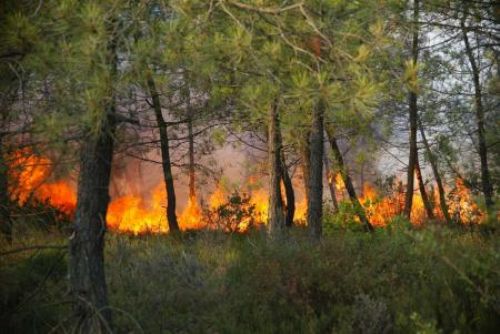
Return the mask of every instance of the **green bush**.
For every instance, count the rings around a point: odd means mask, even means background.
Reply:
[[[496,333],[500,325],[500,272],[500,238],[493,236],[484,237],[482,233],[432,225],[415,231],[404,219],[398,218],[388,228],[369,233],[336,226],[318,243],[312,243],[304,229],[294,229],[284,238],[270,242],[263,231],[253,231],[246,235],[229,234],[218,231],[204,231],[174,236],[147,236],[137,237],[108,234],[106,246],[106,268],[110,303],[114,313],[114,325],[118,332],[172,333],[410,333]],[[65,299],[64,261],[60,260],[54,275],[25,311],[12,314],[7,323],[18,332],[44,332],[58,320],[68,317],[69,307],[44,308],[43,301],[61,302]],[[8,260],[12,266],[2,263],[1,271],[3,310],[9,310],[38,286],[58,253],[40,253],[34,257],[26,256]],[[49,320],[42,323],[41,316]]]
[[[63,300],[63,295],[66,290],[64,277],[66,272],[66,264],[64,258],[64,252],[49,250],[28,255],[14,255],[9,260],[3,259],[0,263],[0,318],[3,333],[10,333],[47,332],[56,326],[59,320],[61,312],[67,313]]]

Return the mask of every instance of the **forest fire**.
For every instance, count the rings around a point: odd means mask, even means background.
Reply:
[[[10,190],[12,199],[23,205],[32,199],[48,204],[69,216],[73,215],[76,208],[77,197],[75,187],[70,181],[64,180],[50,181],[52,170],[52,164],[50,159],[25,152],[16,152],[13,157],[13,165],[11,177],[15,181]],[[135,194],[129,194],[113,198],[109,205],[106,221],[111,230],[137,235],[147,233],[168,233],[168,226],[165,215],[166,201],[165,185],[161,182],[152,190],[150,198]],[[210,224],[209,215],[231,202],[231,193],[219,184],[210,195],[207,204],[202,206],[196,197],[189,198],[184,209],[178,216],[181,230],[209,228],[221,228]],[[363,194],[359,199],[371,224],[377,227],[387,226],[391,219],[402,213],[404,205],[404,192],[396,192],[382,197],[372,185],[364,184]],[[484,215],[473,200],[471,193],[462,180],[457,179],[455,188],[449,192],[449,214],[456,220],[466,224],[480,223],[483,219]],[[267,224],[268,194],[263,188],[254,190],[250,190],[242,196],[247,199],[236,204],[241,206],[241,210],[251,213],[251,217],[243,218],[229,229],[243,233],[253,224]],[[416,193],[413,200],[411,220],[414,225],[421,225],[427,217],[422,197]],[[306,222],[307,202],[303,200],[296,204],[295,218],[296,222]],[[339,193],[339,198],[344,199],[345,186],[339,173],[335,177],[335,186]],[[432,193],[435,217],[443,219],[438,204],[439,198],[436,193]]]
[[[166,233],[168,230],[165,214],[165,205],[166,199],[165,188],[163,184],[159,184],[153,191],[151,201],[147,201],[138,195],[127,195],[113,199],[109,205],[106,219],[108,227],[113,230],[122,232],[135,234],[150,233]]]
[[[363,190],[363,196],[359,199],[364,208],[371,223],[375,226],[382,227],[387,225],[390,221],[390,220],[398,215],[402,214],[404,206],[405,194],[401,192],[397,192],[389,196],[382,197],[378,194],[376,189],[366,183]],[[415,194],[413,198],[413,202],[411,214],[411,218],[412,224],[417,225],[422,224],[426,218],[426,214],[422,198],[419,194]]]
[[[10,185],[9,190],[12,199],[21,205],[23,205],[32,198],[42,202],[47,203],[64,213],[70,215],[73,213],[76,207],[77,197],[74,188],[67,181],[46,182],[51,175],[52,171],[51,167],[52,163],[50,159],[33,155],[29,151],[23,150],[14,153],[10,159],[12,161],[11,178],[14,182]]]

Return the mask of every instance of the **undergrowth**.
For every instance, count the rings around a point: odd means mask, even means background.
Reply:
[[[320,243],[312,243],[303,229],[297,227],[281,240],[269,241],[263,231],[255,231],[246,235],[201,231],[186,233],[180,236],[131,236],[108,234],[105,259],[110,304],[113,310],[113,325],[117,332],[151,333],[495,333],[500,327],[500,239],[497,235],[430,225],[416,231],[400,220],[388,228],[369,234],[345,227],[326,228],[326,235]],[[67,236],[57,231],[46,232],[29,230],[17,237],[13,245],[2,244],[0,252],[0,319],[4,333],[61,332],[71,329],[71,304],[67,297],[66,258],[64,250],[54,249],[29,250],[6,254],[27,245],[65,245]]]

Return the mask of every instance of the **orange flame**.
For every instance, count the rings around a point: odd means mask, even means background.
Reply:
[[[11,163],[9,167],[10,179],[15,181],[10,186],[9,192],[12,200],[16,201],[22,206],[31,198],[47,203],[65,213],[71,215],[75,210],[77,201],[74,187],[68,182],[60,180],[55,182],[49,183],[45,182],[52,172],[52,162],[46,158],[34,155],[28,150],[21,150],[12,154],[10,158]]]
[[[341,192],[345,190],[345,186],[341,173],[337,173],[335,176],[335,187],[337,191]]]
[[[401,192],[389,196],[381,197],[373,187],[369,185],[365,185],[363,195],[359,200],[364,208],[371,223],[376,226],[382,227],[387,225],[391,219],[398,215],[402,214],[405,200],[405,194]],[[465,224],[474,224],[481,223],[485,216],[474,201],[471,192],[463,183],[462,179],[456,179],[456,187],[454,191],[450,192],[449,213],[455,220]],[[427,215],[422,197],[419,192],[418,194],[414,194],[411,215],[411,222],[415,225],[421,225],[426,221]],[[442,220],[443,216],[439,206],[439,196],[436,190],[431,195],[434,199],[434,204],[433,212],[436,217]]]
[[[166,233],[168,229],[165,212],[166,194],[164,184],[159,184],[153,191],[152,199],[149,203],[139,196],[133,195],[128,195],[117,198],[111,201],[108,208],[108,212],[106,218],[107,224],[110,229],[117,230],[121,232],[133,233],[134,235],[145,233]]]
[[[479,208],[473,199],[470,191],[465,185],[462,179],[458,178],[455,183],[456,183],[455,189],[452,191],[450,193],[449,213],[451,217],[466,224],[476,224],[482,222],[485,217],[485,215]]]
[[[52,162],[47,158],[37,156],[26,150],[20,150],[11,156],[10,177],[14,180],[9,189],[12,199],[24,206],[31,198],[48,204],[71,216],[75,212],[77,200],[75,188],[72,183],[65,180],[47,181],[52,173]],[[135,234],[150,233],[168,233],[168,227],[166,219],[166,195],[164,183],[160,183],[154,189],[149,199],[140,195],[130,194],[114,198],[109,204],[106,220],[109,228],[116,231]],[[386,226],[392,218],[402,213],[404,204],[404,192],[399,192],[382,197],[373,186],[365,184],[360,201],[366,212],[368,218],[373,225],[381,227]],[[456,220],[468,224],[481,223],[485,216],[474,201],[470,191],[461,179],[457,179],[455,189],[449,192],[449,213]],[[203,209],[196,197],[191,197],[178,219],[181,230],[207,228],[207,223]],[[249,205],[254,207],[253,221],[258,224],[267,224],[269,192],[261,188],[255,189],[255,178],[249,178],[250,183],[248,187],[250,195]],[[427,218],[421,194],[415,193],[411,215],[411,222],[416,225],[422,224]],[[228,201],[229,194],[222,184],[218,184],[215,190],[209,197],[208,210],[215,210]],[[307,204],[305,199],[296,203],[295,219],[299,224],[306,221]],[[435,192],[430,194],[434,199],[434,212],[436,217],[442,218],[439,208],[439,195]],[[334,177],[336,189],[342,191],[346,189],[341,176],[338,172]],[[251,221],[243,219],[237,226],[237,231],[246,231]]]
[[[197,200],[196,197],[190,197],[186,207],[179,218],[180,228],[184,230],[189,229],[200,229],[206,226],[205,222],[203,220],[202,209]]]

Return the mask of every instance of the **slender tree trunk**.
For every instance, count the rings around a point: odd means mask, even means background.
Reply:
[[[195,201],[196,199],[195,174],[194,144],[193,123],[193,110],[191,106],[191,93],[189,85],[189,75],[187,71],[185,73],[185,88],[184,97],[186,101],[187,109],[187,114],[188,138],[189,150],[188,148],[189,162],[188,170],[189,178],[189,196],[190,200]]]
[[[12,243],[12,224],[10,216],[10,202],[8,188],[8,165],[5,160],[5,155],[3,143],[3,136],[4,135],[0,134],[0,230],[3,236],[7,242]]]
[[[419,188],[421,196],[427,216],[430,220],[434,220],[434,215],[432,206],[427,193],[421,170],[420,165],[417,154],[417,159],[415,167],[415,170],[417,178],[419,184]]]
[[[443,216],[448,224],[451,224],[451,218],[449,214],[445,191],[441,177],[438,168],[436,159],[431,150],[422,124],[421,120],[419,120],[419,127],[422,138],[431,167],[438,189],[439,196],[440,206]]]
[[[189,196],[191,200],[196,200],[196,196],[195,175],[195,170],[194,149],[194,145],[193,124],[193,120],[191,112],[189,112],[188,123],[188,127],[189,149]]]
[[[111,327],[111,313],[107,306],[107,291],[104,268],[104,237],[106,230],[106,217],[109,200],[109,187],[113,154],[113,139],[114,125],[110,115],[114,112],[114,106],[110,106],[108,114],[97,137],[88,138],[82,146],[80,156],[80,170],[78,184],[78,199],[75,218],[74,231],[70,239],[69,266],[69,273],[71,292],[75,299],[75,311],[79,319],[79,327],[81,332],[104,332]]]
[[[485,135],[484,116],[484,109],[482,101],[482,90],[480,80],[480,70],[476,62],[473,51],[470,44],[465,25],[465,16],[461,21],[461,25],[463,38],[466,48],[466,52],[472,71],[473,81],[475,93],[474,98],[476,113],[477,130],[479,151],[481,166],[481,173],[482,189],[484,196],[486,205],[489,212],[493,207],[494,203],[493,198],[493,189],[489,172],[487,147]]]
[[[285,226],[288,227],[292,227],[293,225],[295,210],[295,196],[292,181],[288,171],[288,166],[287,168],[285,156],[283,150],[281,150],[281,173],[283,184],[285,189],[286,203]]]
[[[176,214],[176,199],[173,176],[171,169],[171,164],[169,148],[169,142],[167,130],[167,125],[163,117],[159,94],[156,88],[156,86],[151,73],[147,80],[148,87],[152,98],[153,106],[160,135],[160,144],[162,159],[162,165],[167,196],[167,219],[170,232],[174,232],[179,230],[179,227]]]
[[[307,205],[309,205],[309,190],[310,168],[310,146],[309,142],[310,138],[310,131],[307,131],[302,137],[299,145],[299,149],[301,157],[301,165],[303,181],[304,191],[305,198]],[[306,210],[308,211],[308,206]],[[306,214],[307,216],[307,211]]]
[[[327,126],[326,132],[327,130],[328,137],[333,153],[336,162],[340,172],[348,194],[353,205],[355,206],[358,217],[367,230],[371,232],[375,229],[373,227],[367,218],[364,209],[360,203],[353,184],[343,160],[342,154],[338,145],[332,128]]]
[[[324,127],[324,110],[325,106],[321,100],[314,108],[312,116],[312,124],[310,138],[310,164],[309,187],[309,197],[307,219],[308,228],[312,238],[319,239],[322,234],[322,217],[323,183],[323,165],[324,145],[323,141]]]
[[[325,175],[328,185],[333,205],[335,213],[339,211],[338,202],[336,198],[335,181],[334,176],[331,170],[330,166],[330,162],[326,153],[324,156]]]
[[[276,101],[270,106],[269,117],[269,127],[268,132],[269,144],[269,163],[270,169],[269,200],[269,232],[270,236],[275,237],[282,234],[284,227],[284,221],[283,200],[281,194],[280,184],[282,177],[281,146],[280,122],[279,117],[278,102]]]
[[[417,145],[417,118],[418,114],[417,99],[417,93],[413,91],[410,91],[409,96],[409,112],[410,134],[410,149],[408,166],[407,177],[407,186],[405,199],[404,214],[410,220],[413,201],[414,189],[414,178],[416,163],[418,158]],[[419,51],[418,47],[419,31],[417,22],[419,18],[419,0],[414,0],[414,8],[413,17],[414,23],[413,30],[412,53],[412,59],[414,64],[417,65]]]

